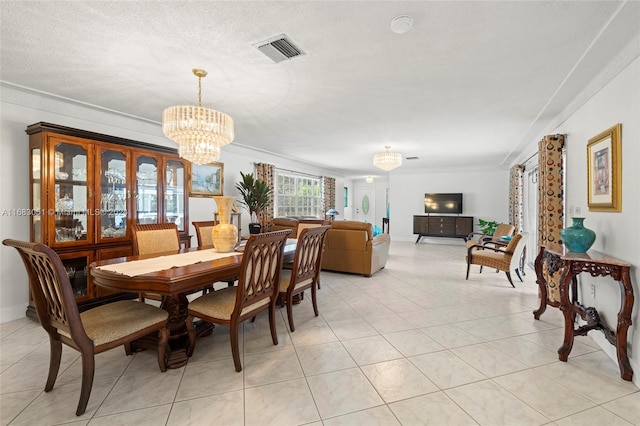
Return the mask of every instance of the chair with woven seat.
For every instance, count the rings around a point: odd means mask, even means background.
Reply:
[[[133,255],[145,255],[156,254],[166,252],[174,252],[180,249],[180,243],[178,229],[176,223],[160,223],[156,224],[136,224],[132,225],[133,244]],[[139,294],[140,300],[144,302],[145,298],[161,301],[162,297],[160,294],[144,292]]]
[[[291,331],[295,331],[292,307],[293,303],[293,296],[301,293],[307,289],[311,289],[312,303],[315,316],[319,316],[317,304],[316,293],[319,282],[323,250],[325,237],[328,230],[332,226],[318,226],[303,229],[298,238],[293,264],[291,269],[284,269],[281,273],[280,280],[279,297],[281,306],[286,303],[289,326]]]
[[[133,254],[138,255],[155,254],[165,252],[180,250],[180,243],[178,229],[176,223],[159,223],[157,224],[136,224],[132,225],[133,237]]]
[[[214,221],[194,221],[192,223],[196,231],[196,234],[198,247],[213,247],[212,232],[213,228],[217,223]]]
[[[467,266],[466,278],[468,281],[470,268],[472,264],[494,268],[499,271],[504,271],[512,287],[516,288],[511,278],[510,272],[515,271],[521,282],[522,280],[519,269],[521,257],[528,238],[528,233],[516,234],[506,246],[500,247],[492,246],[484,244],[476,244],[468,247],[466,256]]]
[[[290,230],[285,230],[258,234],[252,234],[244,247],[238,279],[238,285],[208,293],[190,302],[188,306],[188,315],[186,320],[189,339],[189,347],[187,353],[190,357],[193,353],[196,341],[196,331],[193,323],[195,316],[205,321],[230,327],[230,340],[234,364],[237,372],[242,370],[240,359],[238,342],[239,336],[239,324],[246,320],[251,319],[264,310],[268,310],[270,327],[273,344],[278,344],[275,320],[275,306],[279,288],[279,283],[285,243]]]
[[[217,223],[216,221],[193,221],[192,223],[196,231],[196,233],[198,248],[209,248],[214,247],[212,238],[212,234],[213,228]],[[236,279],[235,277],[231,277],[226,280],[228,286],[233,286]],[[203,289],[203,294],[209,291],[214,291],[213,285]]]
[[[504,236],[513,236],[515,232],[515,226],[510,224],[498,224],[492,236],[479,232],[474,232],[470,233],[467,237],[467,247],[478,244],[482,244],[488,241],[494,240]]]
[[[62,353],[62,343],[81,352],[82,368],[82,378],[80,398],[75,415],[81,416],[86,410],[92,388],[95,366],[95,354],[123,345],[127,354],[131,355],[131,341],[153,333],[159,333],[158,356],[159,367],[162,372],[166,371],[165,352],[168,339],[168,332],[166,325],[168,314],[165,310],[139,302],[129,300],[116,302],[104,305],[79,313],[73,290],[65,268],[58,255],[48,245],[5,239],[3,244],[17,249],[28,272],[30,287],[39,321],[49,336],[50,346],[50,359],[48,376],[45,387],[45,393],[53,389],[59,370]]]

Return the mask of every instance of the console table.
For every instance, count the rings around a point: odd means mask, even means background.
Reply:
[[[415,243],[418,244],[421,238],[425,236],[430,237],[439,237],[462,238],[466,241],[469,234],[473,232],[473,217],[465,216],[424,215],[413,215],[413,234],[419,235]]]
[[[568,251],[562,246],[555,245],[546,247],[541,245],[535,264],[537,282],[540,288],[541,300],[540,308],[534,312],[534,318],[538,320],[548,305],[559,307],[563,314],[565,323],[564,340],[562,346],[558,349],[559,359],[566,362],[571,351],[575,335],[585,336],[590,330],[602,330],[605,337],[616,349],[621,378],[628,381],[632,381],[633,371],[628,359],[627,348],[627,331],[632,322],[631,317],[634,301],[633,289],[630,276],[630,264],[596,251],[589,251],[585,253],[577,253]],[[617,324],[615,332],[606,327],[595,308],[583,306],[578,300],[577,287],[577,276],[583,272],[587,272],[593,277],[604,277],[608,276],[619,282],[621,293],[621,303],[617,318]],[[558,283],[560,302],[549,300],[545,275],[552,280],[554,273],[561,273]],[[573,325],[578,314],[586,324],[574,329]]]

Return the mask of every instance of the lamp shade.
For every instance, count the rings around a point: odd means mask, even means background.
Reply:
[[[326,212],[326,215],[332,216],[336,216],[340,214],[334,207]]]

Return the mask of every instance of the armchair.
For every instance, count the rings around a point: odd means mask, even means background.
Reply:
[[[494,268],[500,271],[504,271],[512,287],[516,288],[511,278],[510,271],[514,270],[521,282],[522,280],[519,269],[521,257],[528,238],[528,233],[516,234],[509,243],[504,247],[494,247],[483,244],[476,244],[468,247],[466,256],[467,266],[466,279],[468,280],[471,263],[472,264]]]
[[[474,232],[470,233],[467,237],[467,247],[478,244],[482,244],[488,241],[504,236],[513,236],[515,231],[515,227],[510,224],[499,224],[496,229],[493,235],[487,235],[483,233],[479,232]]]

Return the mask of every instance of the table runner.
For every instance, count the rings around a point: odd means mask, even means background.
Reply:
[[[209,261],[241,254],[237,252],[218,253],[215,249],[209,249],[156,257],[96,267],[98,269],[117,273],[131,277],[153,272]]]

